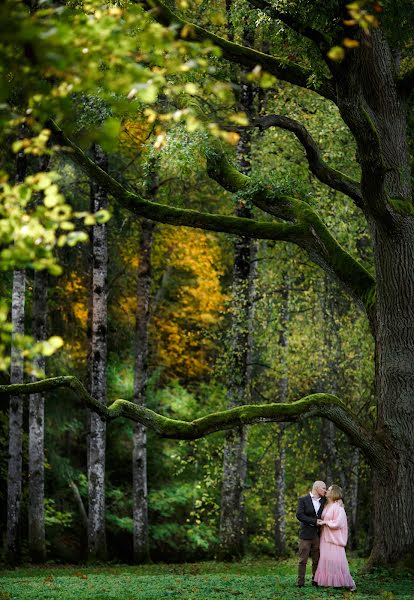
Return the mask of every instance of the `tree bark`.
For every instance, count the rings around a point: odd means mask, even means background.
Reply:
[[[236,238],[233,269],[231,351],[228,368],[229,372],[228,403],[229,408],[248,403],[250,395],[252,368],[252,345],[253,339],[251,325],[255,281],[257,242],[242,238]],[[221,500],[219,557],[224,560],[230,560],[241,557],[244,553],[245,517],[243,492],[247,473],[247,430],[245,426],[228,432],[225,438],[223,460],[223,474]],[[250,134],[245,131],[240,138],[237,150],[240,167],[243,172],[248,172],[250,168]],[[253,104],[253,91],[251,85],[241,84],[241,105],[245,111],[251,111]],[[252,218],[252,211],[241,201],[236,209],[236,217]]]
[[[342,351],[338,319],[338,291],[335,287],[334,282],[325,274],[323,293],[321,300],[324,341],[323,359],[324,363],[321,367],[322,375],[320,385],[323,390],[336,395],[340,393],[340,367]],[[345,475],[341,465],[341,461],[338,455],[336,439],[336,429],[334,423],[328,420],[323,420],[321,427],[321,459],[320,478],[325,480],[330,486],[333,482],[346,488]]]
[[[78,487],[74,481],[70,480],[68,484],[72,491],[80,514],[82,523],[86,531],[88,530],[88,516],[81,496]]]
[[[20,540],[22,493],[22,445],[23,423],[23,398],[19,395],[10,396],[9,421],[9,448],[7,504],[7,563],[14,565],[20,561]],[[11,369],[10,380],[11,384],[23,383],[24,369],[23,360],[20,352],[15,343],[15,336],[24,334],[25,281],[26,277],[25,270],[15,270],[13,274],[12,308],[11,319],[13,326],[11,353]]]
[[[8,483],[7,496],[7,549],[6,556],[8,563],[14,565],[20,561],[20,536],[22,492],[22,458],[23,400],[20,395],[10,396],[9,413]],[[26,282],[26,274],[24,270],[14,270],[13,276],[11,321],[13,328],[11,347],[10,384],[23,383],[24,373],[24,365],[22,356],[15,343],[16,335],[24,335],[24,321]],[[25,179],[27,168],[27,157],[21,150],[16,157],[16,183],[22,183]],[[24,138],[27,134],[25,125],[22,125],[20,133],[20,137]]]
[[[346,494],[348,500],[347,505],[347,510],[349,530],[349,547],[354,550],[357,546],[357,521],[358,501],[359,479],[359,467],[360,453],[359,448],[352,448],[350,471],[347,479],[348,483],[347,487]]]
[[[92,285],[91,320],[90,383],[91,394],[102,404],[106,405],[107,314],[107,243],[106,224],[94,224],[92,235]],[[88,558],[92,561],[106,559],[105,505],[105,466],[106,422],[96,412],[91,412],[88,455]],[[107,194],[105,190],[95,183],[91,181],[91,208],[92,212],[107,208]],[[107,171],[108,164],[106,155],[98,145],[94,143],[93,150],[94,160],[103,170]]]
[[[141,222],[137,286],[136,337],[134,393],[134,402],[141,407],[146,405],[146,390],[148,374],[148,326],[150,315],[150,296],[152,275],[151,270],[151,253],[154,225],[151,221],[144,219]],[[146,427],[138,423],[134,425],[132,466],[133,481],[134,562],[139,563],[147,562],[149,558],[148,519],[147,461],[146,436]]]
[[[375,471],[373,475],[374,505],[374,544],[371,559],[374,564],[394,562],[414,551],[414,532],[412,517],[414,513],[414,463],[412,458],[414,454],[414,306],[412,300],[414,292],[414,223],[412,218],[407,223],[396,231],[385,232],[378,226],[375,257],[378,280],[376,338],[376,379],[378,410],[377,433],[387,444],[390,464],[386,478]]]
[[[39,393],[29,396],[29,488],[28,521],[29,549],[32,562],[43,562],[46,557],[45,530],[44,503],[44,394]],[[48,275],[47,271],[36,271],[34,275],[33,316],[33,336],[36,341],[46,340]],[[36,359],[34,366],[44,372],[45,368],[45,356]]]
[[[287,552],[286,543],[286,521],[285,500],[286,454],[284,442],[284,437],[285,425],[281,424],[277,436],[277,442],[275,460],[275,510],[274,537],[275,559],[285,557]],[[283,274],[282,297],[279,319],[279,337],[280,359],[281,375],[278,382],[279,392],[279,402],[284,403],[288,402],[288,389],[289,383],[287,354],[289,341],[288,334],[288,327],[290,319],[289,298],[290,300],[290,279],[286,270]]]

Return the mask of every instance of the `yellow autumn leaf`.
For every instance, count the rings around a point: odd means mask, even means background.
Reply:
[[[359,41],[349,38],[344,38],[343,43],[343,45],[347,48],[355,48],[359,46]]]
[[[334,46],[329,50],[327,54],[328,58],[329,58],[334,61],[339,62],[343,60],[345,55],[345,51],[343,47],[339,46]]]

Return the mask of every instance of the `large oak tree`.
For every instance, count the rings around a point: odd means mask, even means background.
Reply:
[[[410,12],[401,12],[403,25],[397,37],[393,21],[404,8],[404,2],[384,3],[384,19],[375,27],[370,18],[362,28],[360,19],[351,19],[343,1],[271,3],[264,0],[251,0],[251,10],[261,10],[270,23],[290,28],[300,45],[302,39],[309,43],[308,57],[298,54],[298,62],[293,62],[290,56],[278,56],[235,43],[191,22],[190,15],[181,16],[159,0],[145,0],[144,5],[159,22],[165,25],[175,24],[177,35],[211,42],[221,49],[223,59],[247,69],[254,69],[257,65],[280,80],[311,90],[337,106],[356,143],[361,180],[357,181],[339,172],[324,162],[318,145],[302,124],[284,115],[268,114],[249,124],[264,130],[275,126],[291,131],[303,145],[311,172],[329,188],[339,191],[351,198],[365,219],[371,236],[375,273],[355,259],[339,244],[318,215],[306,201],[285,193],[270,182],[259,183],[236,169],[216,140],[212,141],[206,158],[209,176],[227,190],[241,195],[274,220],[247,219],[199,212],[152,202],[129,190],[101,169],[51,120],[50,125],[61,148],[119,203],[137,216],[160,222],[225,232],[241,236],[291,242],[303,249],[315,263],[337,280],[367,316],[375,343],[375,377],[377,421],[374,429],[367,429],[340,399],[328,394],[316,394],[288,404],[249,405],[206,416],[189,423],[166,418],[126,400],[117,400],[107,408],[88,394],[74,377],[61,377],[25,385],[3,386],[1,391],[22,393],[59,386],[70,386],[86,404],[108,419],[122,415],[153,429],[161,436],[179,439],[194,439],[212,432],[260,422],[285,422],[320,416],[330,420],[349,436],[351,442],[363,452],[372,469],[374,490],[374,543],[370,563],[390,563],[412,555],[414,544],[412,517],[414,510],[414,265],[414,213],[411,184],[411,160],[407,130],[414,79],[414,72],[407,55],[410,45],[409,32]],[[330,51],[332,47],[342,47],[344,38],[356,40],[355,48],[345,50],[342,60]],[[373,3],[374,10],[382,10],[378,3]]]

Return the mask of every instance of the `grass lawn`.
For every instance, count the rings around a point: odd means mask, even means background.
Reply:
[[[351,570],[358,588],[357,592],[351,594],[347,590],[319,589],[312,588],[309,581],[305,588],[295,588],[296,570],[296,560],[277,562],[266,559],[236,563],[203,562],[191,564],[155,564],[135,567],[127,566],[86,567],[66,566],[31,567],[0,571],[0,600],[14,599],[99,600],[103,599],[124,600],[161,600],[174,599],[223,600],[241,598],[258,600],[346,598],[353,599],[414,600],[414,574],[403,573],[398,576],[383,571],[367,575],[359,574],[364,562],[360,560],[351,560]]]

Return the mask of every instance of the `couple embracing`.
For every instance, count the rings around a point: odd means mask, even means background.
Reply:
[[[303,587],[305,582],[306,566],[309,555],[312,560],[312,585],[316,586],[337,587],[345,587],[354,592],[356,587],[349,570],[345,549],[347,542],[348,532],[347,519],[342,499],[342,491],[340,487],[334,484],[327,489],[325,483],[317,480],[313,485],[311,493],[299,498],[296,516],[300,523],[299,558],[297,586]]]

